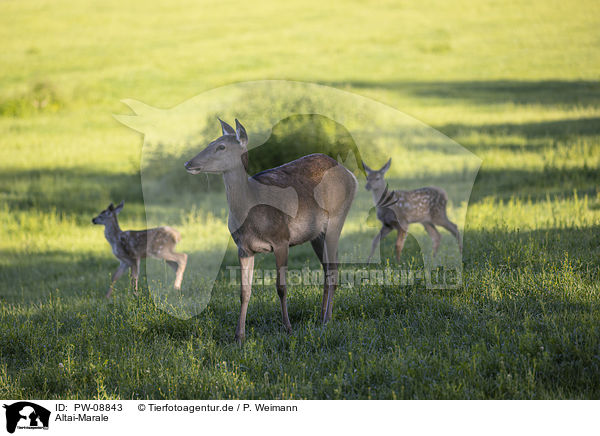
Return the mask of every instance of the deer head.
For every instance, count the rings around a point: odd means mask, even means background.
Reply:
[[[92,219],[92,224],[105,224],[114,218],[123,209],[124,205],[124,201],[120,201],[122,202],[116,207],[112,203],[96,217]]]
[[[219,119],[222,129],[222,136],[213,141],[203,150],[193,158],[185,163],[185,167],[188,173],[192,174],[205,173],[224,173],[240,166],[246,166],[243,160],[247,158],[247,151],[248,137],[245,129],[236,118],[236,129],[234,130],[230,125]]]
[[[391,157],[386,164],[382,168],[378,170],[371,170],[363,161],[363,166],[366,172],[367,177],[366,190],[370,190],[376,192],[381,192],[385,189],[386,185],[384,178],[385,173],[389,170],[391,163]]]

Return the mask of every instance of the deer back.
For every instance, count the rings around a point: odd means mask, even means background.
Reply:
[[[285,200],[297,202],[296,214],[292,217],[282,211],[287,209],[282,204],[277,207],[258,205],[250,210],[246,220],[240,229],[232,235],[237,242],[250,237],[255,247],[250,247],[254,251],[269,251],[271,242],[288,240],[290,245],[295,245],[314,239],[325,232],[329,218],[340,213],[344,200],[353,198],[356,188],[356,180],[352,174],[335,160],[323,154],[312,154],[257,174],[251,177],[261,184],[281,188],[293,188],[297,196]],[[255,250],[257,245],[261,250]]]

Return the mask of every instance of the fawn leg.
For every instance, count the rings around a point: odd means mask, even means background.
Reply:
[[[181,289],[181,284],[183,277],[183,275],[187,265],[188,255],[185,253],[179,253],[180,260],[179,262],[178,269],[176,275],[176,279],[174,284],[174,288],[178,290]]]
[[[132,275],[131,280],[131,284],[134,290],[134,295],[138,296],[137,295],[138,287],[139,272],[140,264],[140,260],[138,257],[131,266],[131,273]]]
[[[177,253],[174,252],[163,255],[167,263],[176,273],[176,277],[174,283],[174,289],[178,290],[181,288],[181,284],[184,272],[187,264],[187,260],[188,256],[184,253]]]
[[[383,225],[379,233],[375,236],[372,242],[372,245],[370,254],[368,258],[367,263],[370,263],[370,261],[377,247],[381,240],[387,236],[393,229],[390,227]]]
[[[461,255],[463,249],[459,231],[458,230],[457,226],[453,223],[446,217],[445,217],[438,222],[436,224],[440,225],[449,231],[456,239],[458,243],[459,248]]]
[[[276,286],[279,298],[280,298],[282,315],[282,320],[287,332],[292,334],[292,328],[289,320],[287,308],[287,298],[286,277],[289,246],[286,240],[286,243],[279,246],[275,247],[274,251],[277,271],[277,281]]]
[[[400,263],[400,259],[402,250],[404,245],[407,234],[406,230],[400,226],[398,226],[397,231],[397,239],[395,244],[396,252],[396,258],[398,263]]]
[[[240,314],[235,334],[235,339],[240,345],[243,341],[245,336],[245,324],[248,305],[251,294],[251,290],[254,264],[254,256],[243,257],[241,255],[239,258],[241,269],[241,292],[240,296],[241,306]]]
[[[433,257],[435,257],[437,253],[440,244],[441,236],[440,234],[432,223],[428,222],[423,222],[422,224],[430,237],[432,241],[433,247]]]
[[[129,267],[129,265],[123,262],[121,262],[119,266],[112,276],[111,281],[108,292],[107,293],[105,298],[110,299],[112,294],[115,282],[120,278]]]

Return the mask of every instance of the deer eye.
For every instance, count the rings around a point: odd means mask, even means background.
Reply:
[[[225,148],[225,145],[222,145],[222,144],[218,146],[217,149],[219,151],[225,150],[226,146]]]

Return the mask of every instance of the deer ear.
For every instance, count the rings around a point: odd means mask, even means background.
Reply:
[[[222,128],[222,132],[223,136],[230,135],[236,135],[236,133],[235,131],[230,125],[218,118]]]
[[[246,147],[248,143],[248,137],[245,129],[240,122],[236,119],[235,118],[236,124],[236,137],[239,143],[244,147]]]
[[[117,214],[123,209],[124,205],[124,200],[122,200],[118,206],[114,209],[115,213]]]
[[[363,167],[367,173],[368,174],[372,173],[374,171],[370,168],[363,162],[363,164],[362,162]]]
[[[388,161],[379,171],[384,173],[388,171],[390,167],[392,159],[390,158]]]
[[[107,209],[110,211],[113,211],[114,209],[114,204],[111,202],[108,207]]]

